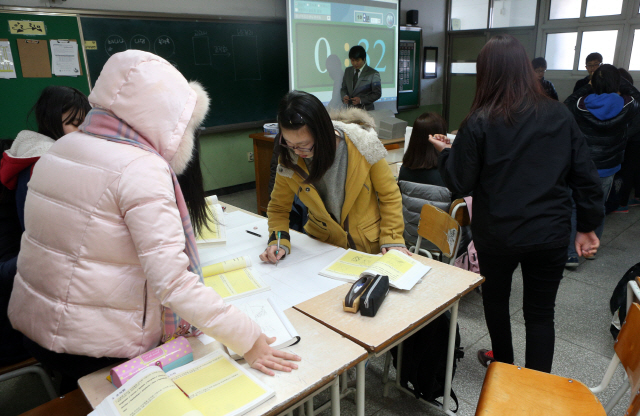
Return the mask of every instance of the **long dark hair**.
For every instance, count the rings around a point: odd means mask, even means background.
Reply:
[[[618,71],[621,77],[622,78],[623,78],[627,81],[632,85],[634,85],[634,81],[632,77],[628,71],[623,68],[618,68]]]
[[[615,66],[608,64],[603,64],[592,74],[591,81],[593,89],[596,94],[612,93],[616,93],[619,91],[620,83],[620,73]]]
[[[188,209],[194,233],[198,236],[205,228],[209,230],[208,222],[212,219],[209,209],[206,204],[202,173],[200,163],[200,154],[199,131],[196,131],[194,139],[193,155],[186,169],[177,177]]]
[[[477,71],[476,94],[469,113],[463,122],[463,126],[470,116],[475,113],[481,118],[493,121],[500,119],[509,124],[513,124],[517,115],[524,113],[537,106],[540,101],[547,99],[540,83],[536,77],[524,47],[517,39],[510,35],[497,35],[490,39],[480,52],[477,61]]]
[[[319,99],[312,95],[301,91],[291,91],[284,96],[280,102],[278,110],[278,121],[280,132],[275,140],[281,141],[282,130],[300,130],[306,126],[314,139],[314,146],[312,162],[309,168],[309,176],[305,182],[313,184],[319,181],[333,163],[336,151],[336,137],[331,119],[326,109]],[[280,153],[282,164],[290,169],[294,166],[289,149],[281,145]]]
[[[38,133],[42,134],[49,137],[54,140],[57,140],[64,135],[63,124],[74,124],[76,120],[83,121],[86,115],[91,109],[88,99],[82,92],[74,88],[63,86],[48,86],[42,91],[38,100],[29,113],[28,117],[34,112],[38,128]],[[68,112],[67,116],[63,121],[62,116]]]
[[[442,134],[446,134],[447,130],[447,126],[445,121],[438,113],[426,112],[419,116],[414,122],[409,145],[403,158],[403,166],[409,169],[430,169],[437,167],[438,159],[438,152],[429,140],[429,135]]]

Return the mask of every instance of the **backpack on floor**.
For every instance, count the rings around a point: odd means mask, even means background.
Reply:
[[[637,276],[640,276],[640,263],[637,263],[626,272],[620,280],[614,290],[610,300],[610,309],[613,316],[612,323],[610,327],[610,331],[614,339],[615,340],[626,317],[627,305],[627,296],[628,282],[632,280]]]
[[[444,396],[444,390],[450,319],[450,312],[447,311],[403,342],[402,366],[400,384],[414,394],[417,399],[421,398],[442,408],[442,404],[435,399]],[[456,362],[464,357],[464,351],[460,344],[459,326],[456,326],[456,331],[452,378],[452,380],[457,366]],[[397,368],[397,347],[391,350],[394,368]],[[452,388],[450,395],[456,405],[455,413],[458,409],[458,400]],[[411,383],[412,387],[407,384]]]

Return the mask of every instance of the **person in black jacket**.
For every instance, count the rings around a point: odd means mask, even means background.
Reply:
[[[427,112],[419,116],[414,122],[410,141],[407,149],[404,155],[402,164],[398,177],[398,181],[406,181],[425,184],[435,185],[445,187],[446,185],[442,179],[437,167],[438,163],[438,153],[429,140],[429,136],[436,135],[446,135],[447,129],[446,123],[440,114]]]
[[[589,83],[593,74],[603,62],[603,56],[599,53],[595,52],[588,55],[585,60],[585,67],[589,74],[584,78],[577,81],[574,87],[573,91],[574,93]]]
[[[494,360],[513,364],[514,358],[510,325],[509,301],[513,271],[521,264],[524,285],[523,308],[526,331],[526,367],[550,373],[553,359],[554,343],[554,305],[566,258],[570,232],[571,206],[569,188],[573,191],[578,210],[577,250],[584,255],[591,255],[597,251],[599,241],[593,231],[601,221],[604,214],[601,208],[602,193],[595,167],[590,157],[586,141],[570,112],[561,104],[545,96],[521,43],[511,35],[500,35],[492,38],[482,49],[477,59],[477,88],[471,110],[462,124],[452,146],[435,138],[429,140],[440,150],[439,169],[449,189],[461,193],[472,191],[474,196],[472,229],[481,273],[485,278],[483,286],[483,305],[493,351],[478,350],[478,358],[484,366]]]
[[[640,98],[640,92],[626,81],[621,81],[619,72],[614,66],[605,64],[599,67],[592,76],[591,83],[584,86],[567,98],[564,103],[573,114],[580,129],[586,137],[592,159],[598,171],[603,192],[602,209],[604,213],[606,200],[610,191],[615,173],[621,169],[626,143],[627,126],[638,113]],[[573,249],[573,245],[570,241],[566,267],[574,268],[578,266],[578,254]],[[604,223],[604,218],[595,231],[598,238],[602,236]],[[575,232],[575,223],[572,219],[572,236]],[[593,259],[592,255],[584,258]]]
[[[618,192],[618,197],[619,207],[613,212],[624,213],[628,213],[628,207],[636,206],[640,206],[640,200],[637,199],[640,197],[640,113],[631,121],[626,132],[628,137],[621,169],[622,184]],[[629,73],[622,68],[618,68],[619,74],[633,86],[633,79]],[[630,198],[631,190],[635,188],[635,198]]]
[[[535,73],[543,88],[546,95],[554,100],[558,101],[558,96],[554,86],[549,80],[545,80],[544,76],[547,69],[547,62],[543,57],[539,57],[532,60],[532,65]]]

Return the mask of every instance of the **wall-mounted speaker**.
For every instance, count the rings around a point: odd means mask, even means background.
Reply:
[[[418,10],[408,10],[406,14],[406,24],[409,25],[414,25],[412,26],[418,25]]]

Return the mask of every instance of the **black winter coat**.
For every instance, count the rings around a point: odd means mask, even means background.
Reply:
[[[586,137],[591,153],[591,157],[598,169],[608,169],[616,167],[622,163],[626,144],[628,126],[638,112],[640,100],[640,92],[627,82],[621,80],[620,91],[626,103],[618,115],[608,120],[600,120],[587,110],[584,104],[584,99],[593,92],[591,85],[587,84],[568,97],[564,102],[574,116],[581,130]]]
[[[544,91],[547,96],[557,101],[559,100],[558,95],[553,84],[549,81],[543,78],[540,81],[542,85]]]
[[[529,110],[519,115],[513,126],[501,120],[491,122],[473,113],[460,129],[451,149],[445,149],[439,157],[439,170],[450,191],[464,194],[473,191],[473,215],[472,228],[474,243],[478,252],[491,252],[495,254],[509,254],[549,249],[568,246],[571,229],[570,219],[571,215],[570,187],[577,205],[577,230],[581,232],[593,231],[603,220],[602,192],[597,171],[590,157],[586,141],[571,114],[562,103],[545,98],[540,103],[537,111]]]

